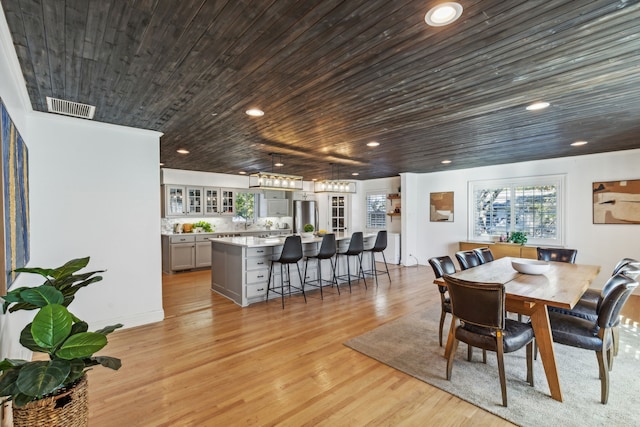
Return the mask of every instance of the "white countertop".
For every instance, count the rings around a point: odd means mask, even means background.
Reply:
[[[233,237],[213,238],[209,239],[213,242],[245,247],[270,247],[283,245],[286,238],[286,236],[275,236],[266,238],[251,236],[245,236],[243,237]],[[322,237],[314,237],[310,238],[302,237],[302,244],[318,243],[322,242]],[[352,238],[351,237],[351,233],[348,234],[344,233],[336,233],[336,240],[338,241]],[[363,236],[365,240],[375,238],[377,234],[366,234]]]
[[[263,229],[235,230],[224,231],[202,232],[176,233],[172,232],[162,232],[161,235],[173,236],[184,235],[226,235],[237,234],[241,235],[246,234],[273,234],[288,233],[290,234],[292,230],[290,228],[286,229],[273,229],[273,228],[269,230]]]

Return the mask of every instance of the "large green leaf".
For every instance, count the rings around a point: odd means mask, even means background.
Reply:
[[[83,332],[87,332],[88,330],[88,325],[87,323],[76,318],[72,315],[73,318],[75,323],[73,324],[72,329],[70,335],[74,335]]]
[[[2,371],[9,370],[22,365],[26,363],[28,363],[28,361],[20,359],[10,359],[6,358],[0,362],[0,371]]]
[[[10,396],[15,394],[19,392],[16,383],[19,373],[20,369],[13,369],[4,373],[0,378],[0,396]]]
[[[31,327],[32,323],[27,324],[21,332],[19,341],[21,345],[30,350],[35,352],[48,353],[50,352],[50,349],[44,348],[37,344],[33,338]]]
[[[92,359],[96,361],[101,365],[108,368],[115,370],[118,370],[121,366],[122,364],[120,359],[108,356],[97,356],[93,358]]]
[[[121,324],[117,324],[115,325],[107,326],[101,329],[96,331],[96,333],[98,333],[106,335],[114,331],[119,328],[123,327],[123,325]]]
[[[29,267],[20,268],[13,270],[16,272],[24,272],[29,273],[38,274],[46,278],[50,277],[56,279],[63,277],[68,276],[79,270],[83,268],[88,264],[90,257],[86,257],[84,258],[74,259],[69,261],[62,266],[53,269],[37,268],[27,268]]]
[[[19,374],[16,384],[21,393],[31,396],[42,396],[51,392],[62,385],[69,374],[71,367],[70,361],[56,359],[58,360],[33,362],[22,367]]]
[[[59,345],[69,336],[72,326],[72,317],[68,310],[63,306],[58,304],[52,304],[44,307],[37,313],[32,323],[31,330],[35,343],[43,348],[53,349]]]
[[[41,286],[24,290],[21,295],[25,302],[32,304],[38,307],[43,307],[49,304],[62,304],[64,300],[63,294],[55,288],[49,285],[41,285]]]
[[[69,337],[56,352],[55,355],[60,358],[65,359],[84,358],[89,357],[94,353],[105,347],[107,343],[107,339],[105,335],[93,332],[84,332]]]
[[[36,400],[36,398],[32,396],[30,396],[20,393],[14,395],[13,400],[13,406],[18,407],[19,407],[23,406],[32,401]]]
[[[30,288],[26,287],[21,287],[12,290],[2,297],[3,301],[3,313],[6,313],[8,308],[10,304],[23,302],[23,300],[21,296],[21,292]]]
[[[68,385],[74,382],[78,379],[84,374],[84,370],[86,366],[85,361],[78,359],[70,360],[71,369],[69,375],[65,380],[63,384]]]

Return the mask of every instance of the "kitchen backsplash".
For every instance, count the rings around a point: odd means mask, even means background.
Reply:
[[[214,232],[224,232],[250,230],[262,230],[266,229],[267,221],[272,221],[271,229],[292,229],[293,217],[260,217],[257,221],[247,223],[245,228],[245,222],[234,222],[231,217],[189,217],[187,218],[161,218],[161,233],[164,234],[172,233],[174,229],[174,225],[178,223],[183,224],[187,223],[192,224],[200,221],[204,221],[210,223]]]

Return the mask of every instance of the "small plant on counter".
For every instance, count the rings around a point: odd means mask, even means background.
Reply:
[[[193,227],[198,228],[203,228],[201,229],[205,232],[211,232],[213,231],[212,227],[210,223],[205,221],[200,221],[193,224]]]
[[[314,230],[314,226],[312,224],[306,223],[303,228],[304,232],[308,233],[312,233]]]
[[[525,232],[513,232],[509,235],[508,242],[512,242],[518,244],[524,245],[527,241],[528,240]]]
[[[118,358],[93,355],[107,345],[107,335],[122,326],[121,324],[106,327],[94,332],[88,332],[88,324],[71,313],[67,307],[73,301],[78,290],[103,279],[94,275],[104,271],[96,271],[74,274],[88,265],[90,257],[71,260],[60,267],[51,269],[43,268],[19,268],[14,271],[42,275],[46,281],[38,287],[21,287],[10,291],[3,298],[3,313],[21,310],[38,310],[33,320],[21,332],[19,342],[30,351],[48,354],[48,360],[29,361],[14,359],[5,359],[0,362],[0,395],[13,402],[14,406],[21,407],[33,401],[58,394],[67,389],[73,388],[78,381],[83,378],[87,369],[93,366],[99,365],[116,370],[120,368],[121,362]]]
[[[266,222],[265,220],[265,226],[269,227],[273,226],[273,222],[271,220],[267,220]]]

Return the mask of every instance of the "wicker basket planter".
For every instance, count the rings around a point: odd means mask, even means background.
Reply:
[[[88,426],[88,384],[87,375],[84,375],[74,386],[59,394],[51,397],[47,397],[27,404],[21,407],[12,407],[14,427],[84,427]]]

